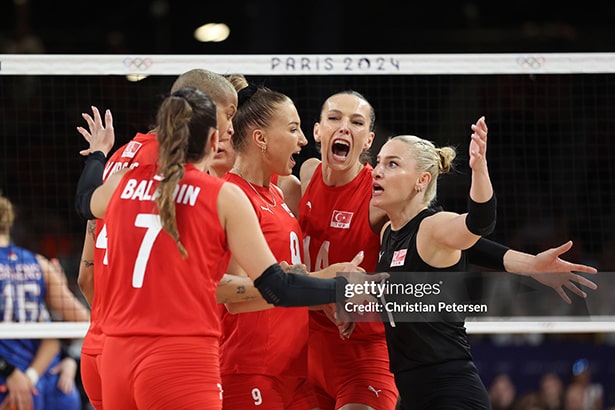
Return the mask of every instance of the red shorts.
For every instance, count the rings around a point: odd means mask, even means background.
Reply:
[[[393,374],[389,370],[388,352],[385,338],[369,340],[353,340],[351,335],[350,340],[341,340],[337,333],[310,330],[308,349],[308,366],[309,380],[317,395],[321,410],[337,409],[349,403],[354,403],[367,405],[379,410],[395,410],[398,394]]]
[[[223,394],[223,410],[232,410],[254,408],[266,410],[306,410],[318,408],[318,404],[312,388],[306,378],[288,377],[277,377],[262,375],[233,374],[222,376]]]
[[[219,366],[218,337],[181,337],[169,336],[149,337],[145,336],[119,337],[107,336],[101,359],[101,374],[104,408],[125,410],[136,409],[222,409],[222,392]]]
[[[80,373],[83,387],[90,403],[94,408],[96,410],[103,410],[102,395],[102,389],[99,369],[101,357],[101,354],[93,355],[82,352],[80,360]]]

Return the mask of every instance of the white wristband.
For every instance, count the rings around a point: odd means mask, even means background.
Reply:
[[[39,375],[37,371],[31,367],[30,367],[26,369],[25,374],[30,380],[33,386],[35,386],[37,383],[39,379]]]

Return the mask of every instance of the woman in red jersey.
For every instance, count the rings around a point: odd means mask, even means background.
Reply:
[[[106,248],[106,229],[103,219],[88,221],[84,241],[78,279],[79,286],[91,308],[91,316],[90,325],[84,338],[81,351],[80,372],[83,385],[91,405],[97,410],[103,410],[102,393],[98,364],[104,341],[104,336],[97,321],[97,305],[94,299],[94,272],[101,272],[107,267]],[[233,133],[232,119],[237,109],[237,94],[232,85],[223,76],[204,69],[191,69],[177,77],[171,88],[171,92],[187,87],[194,87],[208,94],[216,105],[217,122],[220,135],[217,151],[211,161],[209,169],[224,169],[229,161],[234,161],[230,140]],[[126,168],[133,168],[143,164],[155,164],[158,158],[158,143],[155,130],[145,133],[138,133],[127,143],[114,152],[105,165],[104,180],[117,171]],[[229,297],[229,286],[225,286],[225,298]],[[85,113],[84,117],[92,124],[90,115]],[[230,277],[225,283],[238,280]]]
[[[114,142],[111,112],[106,111],[104,128],[101,119],[95,110],[96,133],[84,135],[90,144],[89,154],[77,187],[76,208],[84,219],[106,217],[109,268],[96,284],[101,328],[106,337],[100,364],[104,405],[109,408],[145,408],[220,409],[222,404],[218,349],[220,326],[215,294],[225,264],[231,252],[268,303],[283,306],[303,306],[335,302],[337,286],[345,286],[349,280],[342,277],[326,280],[283,272],[268,247],[249,201],[239,188],[204,172],[217,144],[215,106],[205,93],[185,87],[164,100],[157,115],[158,163],[119,171],[101,185],[104,159]],[[357,265],[350,263],[344,266],[348,271],[358,271]],[[369,277],[379,281],[387,275]]]
[[[322,161],[315,158],[304,161],[299,175],[304,190],[299,206],[300,224],[304,234],[305,262],[309,270],[320,269],[339,261],[360,250],[365,250],[365,257],[361,266],[369,272],[374,272],[380,247],[378,232],[387,215],[381,210],[370,207],[372,166],[360,156],[370,148],[375,135],[373,131],[375,116],[372,106],[359,93],[349,92],[328,97],[322,108],[320,121],[314,125],[315,141],[321,144]],[[310,323],[308,347],[308,368],[309,378],[318,393],[320,409],[365,409],[394,410],[397,399],[397,390],[388,365],[388,356],[383,324],[379,322],[359,322],[355,324],[351,340],[341,338],[330,309],[324,306],[324,310],[310,311]],[[343,358],[338,364],[336,357]]]
[[[224,311],[222,315],[221,370],[224,392],[223,408],[230,410],[236,409],[261,408],[284,410],[305,410],[319,407],[313,392],[307,381],[307,357],[308,313],[307,308],[276,308],[254,311],[254,303],[245,302],[228,306],[233,313]],[[279,188],[271,183],[272,175],[289,176],[295,164],[293,157],[308,143],[301,129],[299,115],[293,102],[288,96],[265,87],[249,85],[239,92],[239,106],[235,120],[235,133],[233,140],[236,156],[234,167],[223,178],[239,186],[249,198],[258,218],[261,229],[276,260],[296,264],[302,264],[302,233],[297,220],[287,205]],[[236,265],[232,259],[229,272],[236,273]]]
[[[301,184],[299,180],[293,173],[286,175],[273,174],[271,178],[271,182],[282,190],[285,202],[295,216],[298,217],[298,205],[301,194]],[[233,167],[235,159],[235,152],[231,143],[224,147],[224,152],[226,160],[224,162],[220,161],[216,162],[216,165],[214,174],[218,176],[222,176]],[[245,76],[241,74],[228,74],[224,76],[233,86],[237,92],[249,86],[249,82]],[[214,167],[214,161],[210,166],[210,170]],[[220,153],[220,146],[216,155],[217,157]]]

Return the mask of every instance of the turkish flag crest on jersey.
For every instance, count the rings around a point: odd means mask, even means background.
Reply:
[[[332,214],[331,223],[330,221],[330,226],[334,228],[349,229],[351,220],[353,216],[353,212],[334,210]]]
[[[390,267],[404,266],[405,258],[407,253],[407,249],[402,249],[394,252],[393,257],[391,261]]]
[[[130,158],[134,158],[135,155],[142,145],[142,144],[136,141],[130,141],[125,148],[121,156],[124,157]]]

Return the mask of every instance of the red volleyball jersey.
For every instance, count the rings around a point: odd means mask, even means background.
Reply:
[[[366,164],[357,177],[347,184],[335,187],[325,185],[322,176],[322,164],[318,164],[306,190],[300,201],[300,225],[304,235],[305,263],[310,271],[320,270],[334,263],[349,262],[360,251],[364,251],[365,256],[361,267],[368,272],[375,272],[380,247],[379,235],[372,231],[369,219],[369,204],[372,192],[372,165]],[[352,340],[384,336],[384,328],[381,322],[358,322],[352,334]],[[337,328],[324,313],[317,311],[310,311],[310,327],[333,333],[339,338]]]
[[[257,374],[277,376],[307,376],[307,368],[308,308],[293,308],[277,307],[265,311],[234,314],[230,314],[225,309],[222,313],[223,336],[220,349],[222,374],[238,373],[247,374]],[[273,186],[265,187],[251,185],[235,173],[227,173],[223,178],[241,187],[251,201],[259,220],[261,228],[271,250],[278,261],[285,261],[291,264],[302,263],[301,228],[284,201],[278,189]]]
[[[126,167],[134,168],[142,164],[156,164],[158,156],[158,143],[156,135],[151,133],[145,134],[141,133],[137,133],[133,139],[115,151],[107,161],[105,165],[103,176],[103,182],[112,174]],[[89,328],[84,338],[82,348],[82,352],[92,355],[96,355],[102,352],[104,337],[97,320],[98,312],[98,304],[96,300],[96,291],[91,305],[90,324]],[[107,265],[106,250],[106,229],[103,231],[105,224],[103,219],[96,219],[94,262],[94,272],[95,278],[101,276]]]
[[[217,286],[224,272],[220,267],[229,260],[230,256],[224,229],[220,224],[217,208],[217,197],[223,181],[199,170],[191,164],[185,165],[185,175],[180,181],[174,195],[177,225],[181,241],[189,255],[183,258],[175,241],[162,227],[154,199],[159,179],[156,174],[158,166],[143,164],[125,175],[112,196],[106,214],[107,248],[108,268],[96,281],[97,297],[100,304],[99,319],[104,334],[108,336],[150,335],[197,336],[220,336],[219,317],[215,294]]]
[[[158,157],[158,145],[157,136],[152,133],[145,134],[141,133],[137,133],[133,139],[115,151],[107,161],[105,165],[103,176],[104,181],[112,174],[126,167],[135,168],[142,164],[156,164]]]

